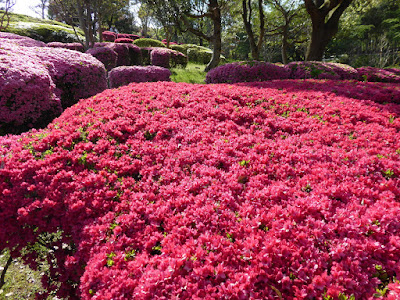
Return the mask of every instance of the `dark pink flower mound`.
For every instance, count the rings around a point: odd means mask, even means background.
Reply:
[[[114,88],[126,85],[134,82],[138,83],[143,82],[170,81],[171,72],[167,69],[162,67],[154,66],[123,66],[112,69],[109,73],[109,77],[110,87]]]
[[[115,67],[116,67],[118,54],[115,51],[108,47],[97,47],[95,48],[91,48],[86,51],[86,52],[94,57],[104,64],[105,68],[109,71]]]
[[[170,68],[170,62],[171,52],[172,50],[165,48],[161,48],[155,47],[157,48],[153,48],[150,54],[150,58],[151,64],[155,66],[159,66],[165,68]]]
[[[117,37],[118,39],[122,39],[120,38],[126,39],[124,38],[134,40],[140,38],[138,35],[131,34],[127,34],[121,33],[122,34],[118,34]]]
[[[354,79],[358,79],[358,75],[357,70],[352,67],[348,65],[336,63],[331,63],[315,61],[304,61],[299,62],[290,62],[287,66],[291,71],[290,78],[295,79],[306,79],[310,78],[319,79],[339,79],[343,80]]]
[[[206,76],[206,83],[227,83],[250,82],[263,81],[279,79],[285,79],[289,78],[290,72],[286,67],[279,65],[266,62],[250,61],[244,62],[237,62],[223,65],[215,68],[209,71]]]
[[[46,45],[45,43],[28,37],[26,36],[21,36],[16,34],[5,32],[0,32],[0,43],[3,43],[4,41],[11,42],[15,44],[20,46],[31,47],[45,47]]]
[[[71,43],[53,42],[49,42],[48,44],[47,42],[47,47],[57,48],[61,48],[78,51],[80,52],[84,52],[84,46],[80,43]]]
[[[34,48],[29,55],[35,56],[42,60],[49,68],[50,74],[59,92],[63,109],[76,103],[80,100],[94,95],[102,91],[107,88],[107,84],[106,71],[104,65],[90,54],[86,54],[66,49],[52,48]]]
[[[103,40],[106,41],[110,42],[114,42],[117,37],[117,34],[113,32],[109,31],[103,31],[102,34]]]
[[[130,44],[134,42],[134,40],[129,38],[118,38],[113,42],[118,43],[125,43]]]
[[[108,47],[114,51],[118,54],[117,59],[117,66],[128,66],[130,65],[130,61],[129,44],[121,43],[107,43],[106,47]]]
[[[130,59],[130,65],[141,65],[142,63],[142,53],[140,47],[137,46],[133,44],[124,44],[128,46],[129,55]]]
[[[47,69],[38,61],[28,56],[16,54],[12,51],[3,50],[0,45],[0,135],[22,132],[34,127],[43,127],[62,112],[60,99],[55,94],[55,85]]]
[[[400,105],[392,103],[381,104],[371,101],[367,82],[293,81],[288,80],[234,85],[195,85],[163,82],[134,84],[115,90],[107,90],[68,109],[45,129],[20,136],[18,142],[5,138],[7,153],[0,155],[0,249],[16,247],[13,253],[39,240],[52,250],[49,257],[50,272],[43,282],[48,291],[56,290],[60,280],[59,296],[86,299],[349,299],[371,299],[377,290],[386,290],[388,299],[398,299],[400,266]],[[392,91],[399,99],[400,87],[380,83],[373,86]],[[35,252],[26,252],[25,259],[33,265]],[[348,91],[357,91],[359,99],[344,95]],[[48,233],[57,232],[58,238],[50,239]]]
[[[359,77],[359,80],[363,81],[376,82],[385,82],[400,83],[400,70],[398,69],[383,69],[372,67],[362,67],[357,69]]]

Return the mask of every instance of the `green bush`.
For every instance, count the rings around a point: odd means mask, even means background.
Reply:
[[[140,47],[166,47],[162,42],[154,39],[145,38],[141,38],[134,41],[134,44]]]
[[[44,20],[24,15],[11,13],[10,16],[10,23],[8,27],[3,31],[5,31],[28,37],[45,42],[65,42],[63,43],[77,42],[78,40],[76,36],[72,27],[68,25],[56,21],[48,20]],[[76,28],[78,34],[83,41],[84,39],[84,34],[80,29]]]
[[[206,64],[211,60],[212,56],[212,52],[211,52],[208,50],[201,50],[194,48],[189,48],[187,52],[188,61],[191,62],[195,63]]]
[[[186,55],[188,54],[188,50],[190,49],[194,49],[207,51],[211,52],[213,51],[209,48],[202,46],[201,46],[194,44],[184,44],[182,45],[173,45],[175,46],[179,46],[180,48],[180,50],[175,49],[171,47],[171,49],[176,50],[185,54]]]
[[[170,47],[169,48],[176,51],[183,53],[186,55],[187,55],[187,49],[184,49],[186,48],[182,45],[170,45]]]

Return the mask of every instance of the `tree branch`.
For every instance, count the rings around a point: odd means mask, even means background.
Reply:
[[[13,259],[12,258],[11,254],[10,254],[5,266],[4,267],[0,276],[0,290],[5,283],[5,276],[7,271],[11,264]]]

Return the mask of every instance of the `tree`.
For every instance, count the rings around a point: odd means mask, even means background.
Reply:
[[[102,36],[102,27],[107,17],[116,13],[126,8],[129,4],[129,0],[50,0],[49,7],[49,14],[57,19],[61,20],[70,25],[74,28],[78,26],[84,33],[85,37],[84,45],[86,48],[93,47],[98,35],[98,40],[101,40]]]
[[[10,12],[11,8],[15,5],[16,1],[17,0],[0,0],[0,11],[1,9],[0,16],[0,31],[4,30],[5,29],[9,26],[10,18]]]
[[[182,19],[188,31],[209,42],[213,50],[212,58],[204,70],[207,72],[213,68],[217,67],[219,63],[222,50],[222,34],[221,11],[225,3],[221,0],[222,1],[214,0],[207,1],[196,1],[195,5],[192,5],[185,10],[182,16]],[[195,27],[192,21],[198,19],[203,19],[205,18],[209,19],[212,24],[212,29],[210,33],[211,34],[207,34],[199,28]],[[205,13],[202,9],[206,9]]]
[[[169,24],[169,26],[175,26],[181,31],[188,31],[202,39],[207,40],[210,44],[213,50],[213,54],[211,59],[205,69],[206,72],[215,67],[219,64],[222,48],[222,43],[221,38],[222,34],[221,11],[225,2],[222,0],[211,0],[205,1],[197,0],[187,1],[171,0],[167,1],[153,0],[140,1],[149,5],[156,13],[156,18],[163,24]],[[212,30],[208,33],[199,26],[198,25],[203,23],[197,21],[207,19],[212,23]]]
[[[345,10],[351,3],[354,0],[304,0],[306,9],[311,18],[312,26],[311,40],[306,55],[306,60],[309,61],[315,60],[320,61],[323,57],[325,49],[328,44],[338,31],[339,22],[340,18]]]
[[[42,19],[45,19],[45,14],[49,1],[50,0],[40,0],[40,2],[35,6],[31,6],[30,8],[36,13],[40,15]]]
[[[303,43],[305,40],[303,36],[304,29],[307,25],[302,19],[304,7],[301,6],[299,0],[266,0],[266,3],[271,11],[269,16],[273,21],[272,28],[268,30],[267,35],[281,35],[281,57],[284,64],[288,64],[288,49],[295,44]]]
[[[249,40],[252,57],[255,60],[259,60],[260,51],[262,46],[265,32],[265,24],[264,15],[263,0],[257,0],[257,7],[259,23],[259,31],[258,42],[253,30],[253,26],[251,20],[254,19],[253,12],[253,6],[251,0],[242,0],[242,16],[244,24]]]

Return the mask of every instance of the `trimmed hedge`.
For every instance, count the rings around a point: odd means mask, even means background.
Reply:
[[[358,79],[361,81],[376,82],[385,82],[400,83],[400,70],[398,69],[391,68],[385,69],[376,68],[372,67],[359,67],[361,68],[357,68],[358,75]]]
[[[20,46],[31,47],[45,47],[46,45],[44,42],[38,41],[28,37],[15,34],[7,32],[0,32],[0,39],[2,39]]]
[[[151,64],[153,65],[160,66],[166,68],[181,67],[185,68],[187,64],[187,59],[185,55],[184,54],[177,51],[171,50],[173,49],[160,48],[156,47],[158,48],[153,48],[150,55]]]
[[[246,82],[265,81],[279,79],[285,79],[289,78],[290,74],[290,70],[284,66],[279,65],[266,62],[250,61],[245,62],[239,62],[228,64],[222,65],[210,70],[206,76],[206,83],[229,83]]]
[[[146,47],[161,47],[165,48],[166,46],[160,41],[154,39],[146,38],[139,38],[134,41],[134,44],[141,48]]]
[[[47,43],[47,47],[59,48],[63,48],[71,50],[79,51],[80,52],[84,52],[84,46],[80,43],[69,43],[53,42],[49,42],[51,43]]]
[[[191,62],[202,64],[208,64],[208,62],[210,62],[213,53],[207,50],[201,50],[194,48],[189,48],[187,51],[187,53],[188,61]]]
[[[127,38],[118,38],[113,42],[118,43],[124,43],[131,44],[135,41],[133,39]]]
[[[118,55],[115,51],[108,47],[97,47],[95,48],[90,48],[85,52],[93,56],[101,62],[103,63],[107,71],[109,71],[117,66],[117,59]]]
[[[76,103],[81,99],[92,96],[102,91],[107,88],[107,84],[106,71],[104,65],[90,54],[86,54],[67,49],[44,47],[13,47],[8,43],[1,44],[3,49],[12,50],[14,53],[34,58],[41,64],[45,65],[51,77],[57,88],[56,93],[61,100],[63,109]]]
[[[55,94],[55,85],[46,67],[39,61],[33,57],[16,53],[15,48],[20,46],[15,45],[4,49],[0,49],[0,135],[11,133],[16,134],[27,130],[31,128],[39,128],[45,126],[62,112],[61,101]],[[0,47],[4,46],[4,42],[1,42]]]
[[[102,37],[104,41],[113,42],[114,42],[117,37],[117,34],[113,32],[109,31],[103,31],[102,33]]]
[[[170,81],[170,77],[171,73],[168,69],[162,67],[154,66],[124,66],[120,67],[116,67],[109,72],[109,77],[110,87],[114,88],[122,86],[127,85],[134,82],[145,82],[166,81]]]
[[[330,63],[315,61],[309,61],[305,62],[292,62],[287,65],[288,68],[291,69],[291,78],[296,79],[305,79],[309,78],[320,79],[357,79],[358,75],[357,70],[348,65],[336,63]]]

